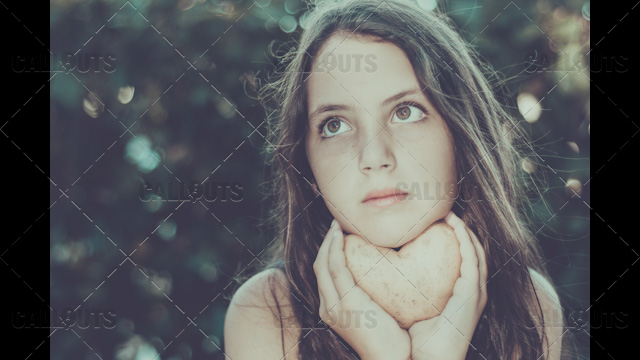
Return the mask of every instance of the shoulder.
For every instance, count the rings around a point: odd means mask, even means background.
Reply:
[[[299,336],[299,330],[294,318],[289,296],[288,284],[286,276],[282,270],[274,268],[264,270],[253,276],[241,285],[233,295],[225,318],[224,331],[225,352],[231,359],[251,359],[256,358],[271,359],[282,359],[286,353],[285,359],[297,359],[297,344]]]
[[[539,296],[541,295],[546,298],[546,300],[559,304],[559,298],[555,289],[549,281],[541,274],[537,271],[530,268],[529,271],[534,284],[535,289]]]
[[[286,276],[282,270],[275,268],[270,268],[262,271],[254,275],[242,284],[233,295],[231,303],[236,306],[251,307],[264,307],[268,306],[275,307],[277,301],[281,306],[284,301],[288,302],[288,288]]]
[[[562,336],[564,332],[563,311],[559,298],[555,289],[551,282],[533,268],[529,270],[536,294],[541,306],[544,318],[535,317],[534,322],[541,333],[543,329],[546,336],[543,340],[543,347],[546,360],[559,360],[561,352]]]

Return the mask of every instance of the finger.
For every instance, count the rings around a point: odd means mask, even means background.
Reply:
[[[462,258],[462,262],[460,268],[461,275],[455,282],[452,296],[449,300],[443,311],[442,315],[450,321],[456,323],[465,318],[471,318],[473,315],[473,309],[476,301],[470,300],[475,296],[479,296],[478,284],[479,280],[478,267],[476,251],[467,232],[462,222],[458,222],[454,230],[460,244],[460,253]]]
[[[355,286],[355,282],[351,273],[347,266],[345,253],[344,252],[344,236],[339,226],[338,226],[332,231],[335,235],[330,246],[329,253],[329,271],[332,277],[336,289],[340,299],[341,299]]]
[[[323,309],[325,305],[324,297],[320,288],[320,286],[318,286],[319,296],[319,314],[322,319]]]
[[[460,254],[462,258],[462,262],[460,265],[460,277],[456,282],[453,289],[454,295],[457,294],[466,298],[471,296],[478,291],[478,284],[480,276],[478,272],[478,257],[476,253],[476,250],[465,228],[464,223],[459,222],[454,229],[457,238],[460,243]]]
[[[329,229],[329,230],[325,236],[318,252],[314,265],[314,271],[316,274],[319,294],[322,294],[325,301],[325,306],[329,308],[339,301],[338,295],[329,272],[328,252],[332,239],[331,233],[335,228],[335,222]]]
[[[325,324],[329,325],[332,321],[332,319],[330,319],[326,305],[326,303],[322,294],[322,292],[320,292],[320,299],[319,310],[318,314],[320,318]]]
[[[488,291],[487,287],[488,279],[488,268],[487,264],[486,255],[483,247],[478,238],[473,231],[467,227],[467,229],[470,234],[474,244],[476,245],[476,250],[478,255],[479,263],[479,304],[483,309],[486,305],[488,300]]]
[[[461,219],[452,211],[450,211],[445,218],[445,222],[454,227],[459,222],[463,223],[469,235],[476,250],[477,255],[479,262],[479,269],[480,277],[484,276],[485,282],[484,280],[482,284],[486,283],[487,273],[488,273],[487,268],[486,255],[483,247],[479,240],[475,234],[462,219]]]
[[[465,224],[465,227],[470,236],[475,247],[478,259],[479,279],[479,284],[481,287],[485,286],[487,282],[488,272],[486,254],[484,248],[475,233]]]
[[[453,228],[455,228],[456,224],[460,222],[462,222],[462,221],[458,216],[457,217],[453,211],[449,211],[449,213],[444,217],[445,222]]]
[[[471,243],[473,247],[475,252],[472,256],[476,259],[471,263],[477,263],[479,281],[482,280],[482,275],[484,275],[484,280],[481,285],[486,284],[486,275],[487,271],[483,271],[483,269],[486,269],[486,256],[483,248],[475,234],[466,224],[463,220],[456,216],[454,212],[450,211],[445,218],[445,222],[447,223],[455,229],[458,224],[462,224],[464,228],[467,235],[464,239],[459,239],[460,241],[464,240],[468,238]]]
[[[477,298],[485,298],[487,293],[480,288],[484,283],[480,285],[480,268],[486,266],[486,261],[481,265],[480,258],[485,258],[484,252],[479,241],[473,232],[468,228],[464,222],[451,211],[445,218],[445,222],[454,226],[454,231],[460,243],[460,251],[462,259],[461,268],[461,276],[454,285],[453,294],[447,303],[442,313],[447,322],[451,322],[456,329],[470,338],[476,325],[469,321],[477,316]]]
[[[465,222],[460,221],[456,223],[454,230],[460,244],[460,251],[462,259],[460,270],[461,276],[454,285],[453,294],[444,309],[442,315],[451,321],[455,322],[462,321],[465,317],[470,318],[475,310],[475,301],[471,301],[471,297],[480,296],[479,291],[479,276],[477,251],[466,228]]]
[[[455,227],[454,230],[460,244],[460,251],[462,259],[461,268],[461,277],[468,279],[473,282],[474,286],[478,283],[479,274],[478,265],[478,258],[476,249],[463,222],[458,222]]]

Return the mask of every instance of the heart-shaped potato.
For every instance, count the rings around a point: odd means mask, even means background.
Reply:
[[[454,285],[460,274],[461,257],[459,249],[459,242],[452,227],[442,221],[430,226],[420,235],[403,246],[399,251],[374,245],[357,235],[350,234],[345,237],[345,252],[347,264],[357,285],[388,313],[396,319],[401,328],[407,329],[416,322],[437,316],[444,308],[452,294]],[[387,259],[381,257],[384,253]]]

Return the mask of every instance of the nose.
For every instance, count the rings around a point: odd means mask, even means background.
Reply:
[[[359,166],[362,173],[367,174],[381,170],[391,171],[395,168],[396,164],[393,147],[393,140],[387,129],[381,129],[381,127],[377,127],[376,131],[369,135],[368,140],[365,140],[361,151],[359,160],[360,162]]]

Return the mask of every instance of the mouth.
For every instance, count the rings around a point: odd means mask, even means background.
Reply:
[[[385,188],[383,189],[377,189],[372,191],[367,194],[362,202],[367,205],[377,207],[379,208],[388,207],[404,201],[408,198],[408,193],[404,191],[398,189],[392,188]]]

